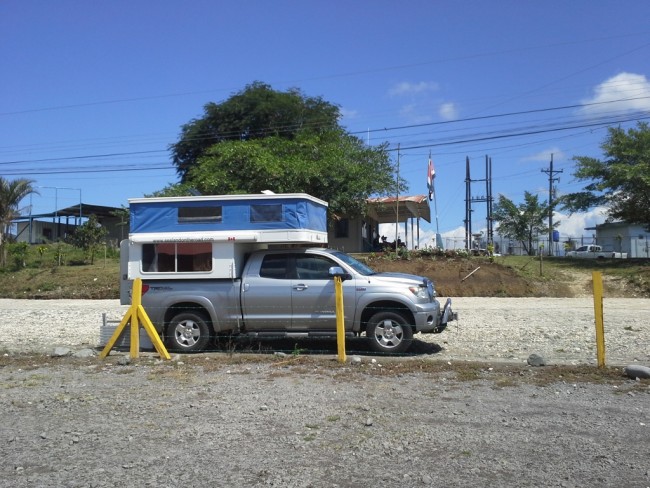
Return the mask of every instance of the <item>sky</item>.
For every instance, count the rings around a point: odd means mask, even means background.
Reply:
[[[78,0],[5,0],[0,3],[0,175],[8,179],[30,178],[39,192],[20,203],[24,213],[38,214],[82,203],[117,207],[179,181],[168,150],[178,139],[182,125],[202,116],[205,103],[221,102],[258,80],[277,90],[300,89],[306,96],[317,96],[340,107],[342,126],[371,145],[386,143],[409,186],[408,195],[426,194],[427,163],[430,154],[436,171],[432,223],[421,222],[420,245],[427,245],[437,230],[445,237],[447,248],[464,235],[466,159],[470,159],[471,197],[486,197],[486,156],[492,160],[492,198],[503,195],[519,204],[526,190],[548,200],[550,162],[553,157],[557,195],[581,190],[584,184],[573,178],[574,156],[602,157],[601,145],[609,127],[631,128],[650,117],[650,3],[644,0],[452,1],[303,1],[113,0],[107,3]],[[583,229],[605,221],[604,208],[570,216],[557,212],[562,237],[592,234]],[[474,202],[471,228],[477,231],[486,227],[487,204]]]

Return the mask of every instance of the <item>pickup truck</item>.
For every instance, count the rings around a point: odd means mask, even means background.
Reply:
[[[576,258],[589,258],[594,259],[617,258],[627,259],[627,253],[616,252],[612,251],[604,251],[600,245],[587,245],[586,246],[582,246],[573,251],[568,251],[565,253],[565,257]]]
[[[343,276],[344,323],[347,337],[365,335],[372,350],[384,353],[399,353],[407,350],[415,333],[441,333],[456,316],[448,298],[442,308],[437,299],[433,281],[423,277],[398,273],[378,273],[349,255],[328,248],[289,248],[254,251],[248,256],[239,277],[219,279],[167,279],[143,280],[142,304],[152,322],[170,349],[185,352],[195,352],[207,349],[216,336],[238,334],[259,338],[304,338],[311,337],[336,338],[335,276]]]

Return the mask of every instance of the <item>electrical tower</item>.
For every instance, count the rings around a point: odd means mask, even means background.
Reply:
[[[486,154],[485,167],[485,178],[481,179],[472,180],[470,174],[470,161],[468,156],[466,159],[466,210],[464,222],[465,226],[465,249],[470,250],[472,241],[472,203],[475,202],[477,203],[486,202],[486,209],[487,235],[486,237],[487,245],[493,244],[493,224],[492,209],[493,205],[492,188],[492,160]],[[484,196],[472,197],[472,182],[485,182],[486,193]]]
[[[548,252],[548,256],[553,256],[553,212],[555,204],[556,194],[557,188],[553,186],[553,183],[561,181],[559,177],[555,178],[554,175],[564,172],[561,170],[553,170],[553,154],[551,154],[550,167],[546,169],[542,169],[541,171],[549,176],[549,190],[548,207],[549,231]]]

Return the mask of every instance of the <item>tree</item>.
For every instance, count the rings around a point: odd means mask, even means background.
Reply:
[[[535,237],[541,234],[548,233],[549,227],[544,223],[548,215],[548,205],[539,202],[538,196],[526,191],[524,197],[524,203],[517,206],[509,199],[500,193],[499,200],[495,206],[493,212],[493,218],[498,224],[497,232],[502,236],[519,241],[528,255],[534,255],[533,241]],[[554,227],[559,225],[559,222],[555,222]]]
[[[24,179],[8,180],[0,176],[0,263],[3,267],[6,263],[6,253],[5,244],[9,235],[10,227],[13,220],[19,216],[19,210],[18,206],[23,198],[32,193],[38,193],[32,186],[34,180]]]
[[[97,218],[94,214],[89,216],[88,220],[77,228],[75,232],[68,238],[69,243],[76,247],[84,250],[87,254],[90,264],[94,264],[94,257],[98,247],[104,240],[107,234],[107,230],[99,224]]]
[[[204,194],[258,193],[265,190],[281,193],[305,192],[327,201],[331,212],[336,215],[356,216],[364,212],[367,198],[372,195],[386,195],[395,191],[395,168],[384,145],[371,147],[338,126],[339,109],[319,98],[307,98],[295,89],[285,93],[275,91],[266,85],[256,83],[219,105],[207,104],[205,116],[184,126],[180,141],[173,147],[174,161],[182,177],[181,183],[167,187],[155,195],[162,196],[190,194],[190,189],[195,189]],[[406,184],[400,180],[400,192],[406,191]]]
[[[560,200],[564,209],[571,212],[587,210],[595,206],[603,205],[608,207],[608,220],[619,220],[634,224],[641,224],[650,229],[650,129],[647,123],[638,123],[637,127],[626,130],[619,128],[610,128],[606,140],[600,145],[606,159],[602,160],[589,157],[579,156],[572,158],[576,163],[575,177],[579,180],[588,182],[583,191],[564,195]]]
[[[264,190],[271,190],[277,193],[305,192],[327,201],[331,212],[338,215],[360,215],[365,209],[366,201],[370,194],[387,192],[394,189],[393,168],[385,151],[367,147],[357,138],[342,133],[320,135],[310,134],[298,136],[294,142],[275,137],[246,142],[232,141],[215,145],[199,160],[199,164],[189,172],[187,181],[204,194],[258,193]]]
[[[278,137],[290,140],[300,133],[325,131],[337,128],[340,112],[337,106],[324,101],[319,97],[306,97],[297,89],[291,89],[286,92],[274,91],[269,85],[256,81],[220,104],[210,102],[204,106],[204,117],[193,120],[183,126],[179,142],[171,146],[174,163],[183,182],[188,171],[208,149],[217,143],[228,141],[246,141],[271,137]]]

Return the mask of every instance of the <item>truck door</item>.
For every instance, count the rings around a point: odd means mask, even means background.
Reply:
[[[295,266],[296,278],[292,280],[292,330],[336,330],[336,311],[334,279],[328,275],[330,267],[340,265],[324,256],[305,254],[297,254],[295,258]],[[343,281],[345,321],[346,330],[351,330],[355,303],[355,287],[354,280]]]
[[[242,311],[247,330],[254,331],[286,330],[291,327],[292,311],[292,277],[294,276],[292,256],[285,254],[266,254],[263,258],[258,270],[251,269],[249,274],[243,278],[242,289]]]

